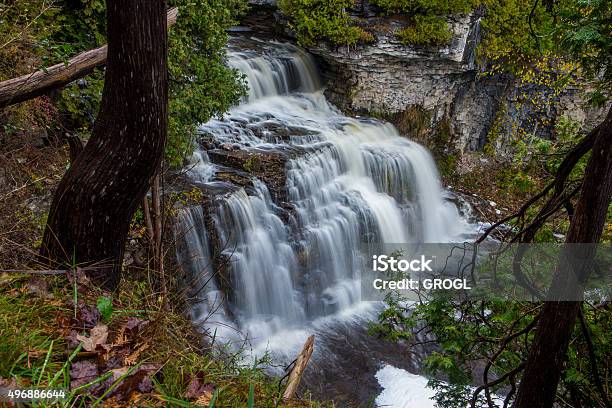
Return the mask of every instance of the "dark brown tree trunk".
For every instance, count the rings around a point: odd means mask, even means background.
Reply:
[[[126,238],[131,219],[148,187],[148,182],[161,163],[167,132],[167,42],[165,1],[137,0],[107,0],[108,51],[105,81],[101,106],[90,140],[62,179],[54,196],[43,239],[41,258],[46,264],[63,265],[77,264],[96,268],[92,275],[98,284],[114,289],[119,279]]]
[[[539,317],[536,332],[515,402],[513,408],[551,408],[555,400],[556,390],[561,377],[569,343],[581,305],[579,301],[559,301],[545,302]],[[597,134],[587,166],[579,200],[572,218],[566,243],[598,243],[605,223],[612,192],[612,110],[610,110],[605,121],[594,130]],[[590,261],[594,254],[594,246],[581,246],[571,250],[573,258],[582,260],[576,265],[570,266],[578,272],[577,276],[566,272],[556,275],[549,291],[560,298],[582,297],[582,283],[587,279],[590,272]],[[568,266],[562,264],[559,271],[563,271]]]

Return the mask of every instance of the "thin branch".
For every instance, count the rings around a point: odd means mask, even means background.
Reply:
[[[610,408],[610,402],[608,398],[608,394],[605,392],[601,378],[599,373],[597,364],[597,360],[591,335],[588,328],[584,315],[583,311],[581,306],[579,313],[579,318],[582,332],[584,336],[586,341],[591,369],[596,386],[606,407]]]

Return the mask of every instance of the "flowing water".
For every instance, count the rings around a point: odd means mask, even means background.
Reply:
[[[217,337],[238,340],[246,338],[255,355],[269,350],[274,356],[291,361],[308,334],[318,333],[311,378],[309,386],[325,391],[327,381],[336,381],[334,391],[352,395],[353,400],[364,401],[368,396],[366,390],[343,389],[340,377],[355,375],[353,371],[374,377],[372,370],[395,346],[375,342],[364,333],[367,320],[374,317],[379,306],[360,301],[359,279],[360,247],[363,243],[445,242],[462,241],[470,227],[441,187],[434,161],[425,148],[401,136],[391,124],[371,119],[347,117],[327,101],[323,94],[316,65],[312,57],[294,45],[242,39],[231,43],[228,64],[243,73],[250,91],[247,97],[221,119],[212,120],[200,127],[207,145],[227,150],[266,154],[277,151],[285,155],[282,194],[276,194],[270,185],[252,176],[249,187],[235,186],[219,195],[209,209],[209,223],[201,206],[181,211],[177,231],[183,244],[179,246],[178,257],[191,286],[194,320]],[[212,163],[204,151],[196,153],[189,174],[194,183],[211,187],[225,183],[214,178],[226,167]],[[219,261],[210,247],[213,234],[229,271],[229,284],[212,272]],[[356,366],[355,370],[346,369],[347,363]]]

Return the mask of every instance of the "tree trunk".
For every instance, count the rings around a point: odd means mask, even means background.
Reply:
[[[554,404],[557,387],[560,380],[569,343],[581,305],[580,301],[562,301],[560,297],[558,301],[546,302],[540,314],[536,332],[515,402],[513,408],[550,408]],[[594,130],[597,134],[587,166],[581,192],[565,243],[598,243],[604,226],[612,192],[612,108],[608,113],[606,120]],[[580,249],[570,249],[573,260],[579,254],[580,264],[570,266],[579,273],[575,277],[565,269],[565,273],[556,274],[549,291],[557,296],[583,296],[582,285],[586,280],[590,271],[590,261],[594,255],[594,246],[585,246]],[[566,265],[561,264],[559,270],[563,271]]]
[[[90,140],[60,182],[51,205],[42,245],[41,258],[46,264],[63,265],[77,264],[97,268],[91,274],[97,283],[111,289],[116,287],[120,274],[126,237],[131,220],[147,189],[149,180],[154,174],[162,159],[167,132],[167,42],[165,1],[133,0],[107,0],[108,51],[105,81],[100,111],[95,123]]]
[[[44,94],[52,90],[63,86],[90,73],[94,68],[102,66],[106,63],[107,55],[107,45],[84,52],[70,59],[66,64],[62,63],[21,76],[0,82],[0,109],[15,104],[31,99]],[[167,26],[171,27],[176,21],[178,13],[178,8],[173,8],[167,11]],[[126,28],[130,26],[129,23]]]

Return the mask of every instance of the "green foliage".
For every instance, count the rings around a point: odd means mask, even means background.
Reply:
[[[179,8],[179,17],[169,36],[170,112],[166,156],[169,163],[174,166],[182,165],[185,158],[190,155],[193,149],[198,124],[206,122],[212,117],[223,113],[242,96],[246,93],[246,88],[238,73],[224,65],[225,47],[227,40],[226,30],[235,23],[238,16],[245,11],[246,4],[245,0],[173,0],[168,3]]]
[[[170,0],[169,5],[179,7],[179,17],[169,34],[169,119],[166,155],[167,162],[173,166],[181,166],[185,158],[192,153],[199,124],[223,113],[246,93],[246,88],[238,73],[224,65],[227,30],[246,9],[246,0]],[[106,17],[104,0],[87,0],[52,2],[35,0],[34,2],[13,2],[9,5],[0,5],[4,20],[10,24],[0,24],[0,37],[8,40],[0,45],[0,80],[31,71],[32,58],[40,66],[47,66],[66,60],[80,52],[105,44]],[[61,92],[57,105],[67,128],[78,133],[83,138],[88,138],[100,105],[104,81],[103,69],[99,69],[86,77],[64,88]],[[19,125],[16,117],[4,125],[10,129]],[[22,116],[28,116],[28,112],[23,112],[13,111]]]
[[[290,27],[295,31],[300,43],[306,46],[314,45],[317,41],[325,40],[337,45],[353,45],[359,42],[370,42],[375,39],[371,34],[356,25],[356,20],[352,20],[346,10],[354,6],[354,0],[279,0],[279,8],[290,19]],[[481,0],[437,0],[433,1],[419,0],[374,0],[373,3],[379,6],[387,13],[405,13],[412,17],[412,24],[408,27],[399,31],[397,34],[403,44],[410,45],[438,46],[448,43],[452,37],[452,33],[447,24],[439,15],[469,12],[479,5]]]
[[[446,21],[439,17],[431,15],[416,15],[411,25],[397,32],[397,36],[404,45],[440,46],[447,44],[452,40],[452,33]]]
[[[485,301],[460,300],[443,291],[436,291],[428,297],[426,302],[408,306],[398,295],[387,297],[388,308],[380,314],[378,323],[372,325],[369,332],[395,341],[402,340],[417,347],[420,340],[415,333],[429,333],[439,346],[439,350],[429,355],[425,360],[427,372],[434,377],[428,385],[436,390],[436,400],[439,407],[450,408],[465,407],[471,399],[473,390],[468,387],[472,377],[483,368],[479,362],[488,361],[492,355],[500,351],[490,370],[490,380],[506,373],[517,367],[528,355],[533,333],[530,328],[539,311],[539,304],[491,298]],[[600,407],[605,406],[596,390],[588,356],[586,340],[578,324],[571,340],[566,370],[558,393],[567,401],[581,401],[582,406]],[[606,379],[610,374],[610,368],[606,363],[607,355],[612,351],[610,339],[606,334],[612,316],[609,310],[594,308],[585,304],[583,311],[594,346],[601,376]],[[491,392],[499,391],[500,396],[509,384],[507,380],[492,388]],[[510,333],[520,333],[501,350],[502,342]],[[483,398],[476,406],[487,406]],[[441,376],[449,380],[445,382],[435,380]]]
[[[448,44],[452,38],[452,32],[449,27],[447,22],[439,16],[452,14],[467,13],[475,9],[482,2],[480,0],[373,0],[373,3],[379,6],[388,13],[402,13],[412,16],[411,21],[411,25],[397,32],[397,36],[404,45],[439,46]]]
[[[612,82],[612,71],[610,67],[610,55],[612,51],[612,40],[610,35],[612,6],[610,2],[605,0],[565,0],[555,1],[550,7],[542,2],[534,2],[530,0],[486,0],[486,16],[482,21],[483,39],[479,47],[479,54],[482,63],[487,64],[492,71],[510,71],[522,79],[541,81],[542,77],[548,81],[566,81],[569,76],[581,75],[596,82],[597,88],[590,98],[594,104],[603,105],[607,99],[605,90],[609,89]]]
[[[433,14],[437,15],[446,14],[468,13],[480,4],[482,0],[373,0],[372,2],[390,13],[395,13],[400,12],[404,13],[428,15]]]
[[[97,308],[104,321],[108,321],[113,313],[113,307],[112,298],[107,296],[100,296],[97,300]]]
[[[34,0],[26,2],[20,1],[0,2],[0,80],[10,79],[15,76],[28,73],[32,64],[36,65],[48,54],[48,50],[45,46],[45,42],[60,30],[60,24],[49,24],[49,21],[57,20],[61,10],[55,3],[43,0]]]
[[[47,45],[52,54],[53,58],[49,58],[49,62],[56,62],[63,61],[73,56],[78,53],[103,45],[106,41],[105,35],[106,31],[106,6],[104,0],[90,0],[66,1],[57,2],[61,7],[61,12],[52,23],[60,26],[61,28]]]
[[[504,190],[511,194],[531,195],[535,193],[541,186],[542,182],[553,178],[565,156],[571,149],[579,143],[583,136],[578,123],[566,117],[560,117],[555,127],[556,140],[546,140],[530,134],[523,134],[515,140],[513,147],[514,149],[513,160],[509,167],[503,174],[500,183]],[[571,182],[579,182],[583,177],[589,155],[587,154],[578,162],[569,178]]]
[[[479,54],[484,61],[495,61],[515,69],[527,63],[532,59],[539,56],[538,46],[549,48],[552,44],[549,37],[545,37],[540,34],[550,30],[553,19],[546,11],[545,7],[539,1],[536,5],[530,27],[529,16],[534,4],[531,0],[489,0],[485,3],[487,7],[486,16],[482,21],[483,38],[479,48]],[[538,31],[538,40],[533,36],[531,28]],[[548,39],[545,43],[544,38]]]
[[[558,26],[555,27],[554,34],[558,39],[559,49],[562,54],[569,56],[578,61],[583,69],[583,73],[588,77],[596,80],[598,87],[591,96],[591,102],[596,105],[603,106],[608,97],[608,93],[612,85],[612,64],[610,56],[612,55],[612,3],[608,0],[581,0],[564,2],[564,7],[560,8],[559,13],[560,17]]]
[[[96,69],[92,74],[65,87],[61,90],[61,94],[57,103],[59,111],[63,113],[65,122],[71,130],[75,131],[82,139],[87,139],[91,133],[100,104],[102,97],[102,92],[104,84],[104,73],[103,69]]]
[[[368,42],[373,40],[372,36],[359,27],[354,26],[346,10],[354,5],[354,0],[280,0],[278,4],[280,9],[290,20],[290,28],[296,32],[299,43],[305,46],[313,45],[320,40],[326,40],[337,45],[354,45],[360,41]]]

